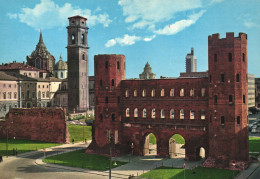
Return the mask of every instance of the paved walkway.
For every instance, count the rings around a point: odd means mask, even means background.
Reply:
[[[245,170],[240,173],[236,178],[237,179],[246,179],[250,177],[260,166],[260,162],[256,163],[251,163],[249,167]],[[260,161],[260,157],[259,156],[258,161]],[[259,177],[260,179],[260,176]]]

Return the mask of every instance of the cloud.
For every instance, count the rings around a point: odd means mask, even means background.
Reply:
[[[244,23],[244,27],[245,25],[247,28],[258,27],[258,24],[255,23],[251,21],[244,21],[243,25]]]
[[[195,24],[198,19],[206,12],[205,10],[201,10],[199,13],[193,14],[189,16],[189,19],[186,19],[178,21],[170,25],[168,25],[161,29],[154,31],[156,34],[165,35],[172,35],[177,33],[188,27],[193,24]]]
[[[119,0],[118,4],[122,7],[123,11],[123,15],[126,16],[125,22],[128,23],[133,23],[132,28],[144,28],[146,27],[151,28],[155,23],[164,22],[173,19],[177,13],[192,10],[203,7],[202,0],[187,0],[183,1],[177,0],[152,0],[154,1],[148,0]]]
[[[90,26],[94,26],[97,24],[103,24],[104,27],[106,27],[113,21],[109,19],[109,15],[107,13],[93,14],[90,9],[82,9],[78,7],[73,7],[70,3],[66,3],[62,6],[60,6],[53,1],[51,0],[41,0],[40,4],[36,4],[34,8],[30,8],[26,7],[21,9],[21,13],[9,13],[7,14],[10,19],[14,19],[18,18],[20,22],[24,23],[31,27],[38,30],[39,29],[50,29],[56,27],[62,27],[67,25],[68,23],[68,17],[76,15],[80,15],[84,17],[88,18],[87,24]]]
[[[152,35],[154,36],[144,38],[143,40],[147,42],[151,41],[152,40],[156,37],[156,35]]]
[[[134,36],[136,35],[131,36],[127,34],[125,34],[123,38],[118,37],[113,39],[108,40],[106,44],[104,45],[107,47],[111,47],[117,44],[121,45],[122,46],[132,45],[136,43],[138,41],[144,41],[148,42],[152,40],[157,36],[155,35],[148,37],[143,38],[139,36]]]

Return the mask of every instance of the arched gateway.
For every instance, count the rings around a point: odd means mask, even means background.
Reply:
[[[230,168],[234,167],[234,162],[239,169],[247,168],[248,158],[247,100],[247,35],[241,32],[238,37],[234,37],[234,33],[227,33],[226,38],[220,39],[219,33],[208,37],[208,56],[209,70],[205,72],[204,77],[166,78],[145,80],[133,79],[125,79],[125,55],[97,55],[94,57],[95,71],[95,118],[93,126],[93,140],[87,152],[104,153],[109,154],[109,146],[107,143],[107,131],[109,130],[113,137],[112,143],[114,143],[113,153],[116,155],[131,153],[134,155],[145,155],[149,153],[150,147],[149,140],[146,136],[151,133],[155,135],[157,147],[156,155],[160,157],[174,157],[172,153],[176,150],[175,140],[170,140],[174,134],[180,134],[185,140],[185,160],[198,160],[205,157],[204,166]],[[239,80],[236,80],[236,74],[239,74]],[[100,115],[104,116],[101,121]]]

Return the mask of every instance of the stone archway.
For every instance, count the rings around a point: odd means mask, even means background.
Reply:
[[[153,155],[157,155],[157,140],[154,134],[152,133],[147,133],[144,137],[144,141],[143,154],[144,156]]]
[[[205,148],[203,147],[197,147],[196,150],[196,160],[198,160],[205,159],[206,153]]]
[[[175,134],[171,136],[169,140],[169,157],[172,158],[185,158],[185,140],[183,136],[179,134]]]

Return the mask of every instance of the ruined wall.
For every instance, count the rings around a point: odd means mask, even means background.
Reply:
[[[8,132],[9,138],[23,139],[34,140],[49,142],[65,143],[69,143],[69,137],[68,128],[66,123],[64,111],[60,108],[42,108],[20,109],[16,108],[10,110],[6,117],[6,128],[8,128]],[[3,135],[6,136],[6,130],[7,129],[3,130]]]

